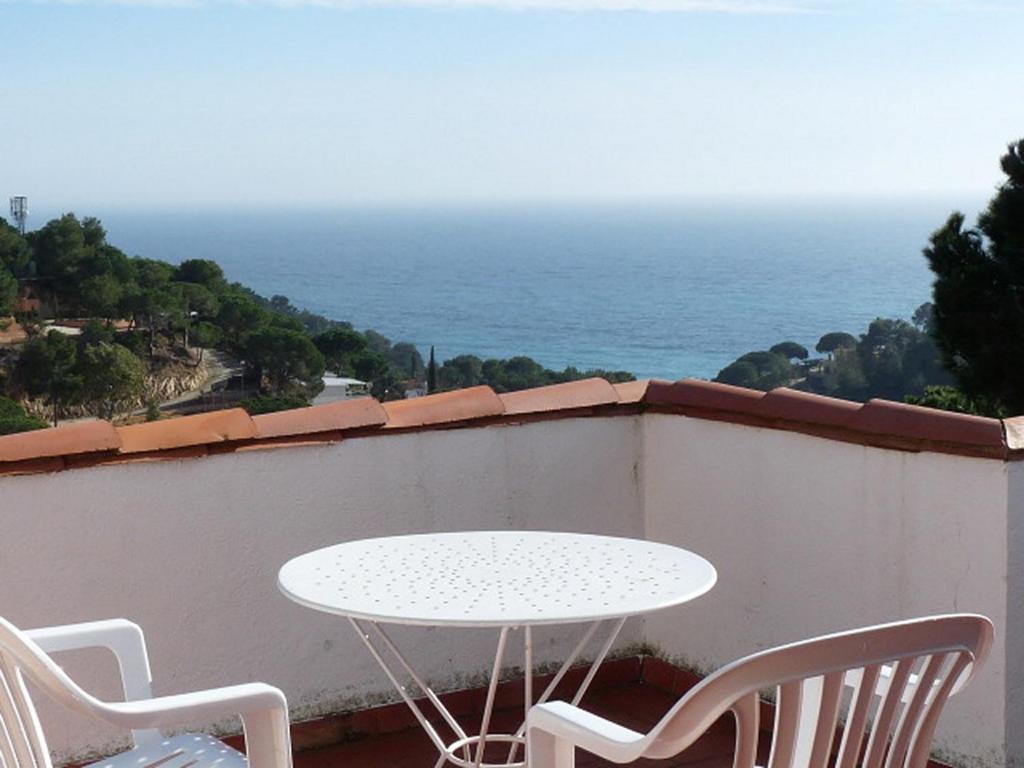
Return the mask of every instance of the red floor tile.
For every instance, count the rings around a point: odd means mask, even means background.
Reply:
[[[436,749],[419,726],[390,733],[360,738],[332,746],[296,753],[295,768],[432,768],[437,758]],[[591,692],[583,702],[587,708],[634,730],[645,731],[655,724],[679,698],[650,684],[632,682],[602,688]],[[643,760],[637,765],[661,768],[731,768],[734,742],[734,731],[730,718],[723,718],[706,735],[683,754],[667,760]],[[521,723],[523,714],[520,706],[501,708],[495,712],[492,730],[507,732],[513,730]],[[613,764],[582,752],[577,757],[578,768],[604,768]],[[496,745],[488,750],[487,760],[507,756],[508,747]],[[478,718],[463,718],[464,725],[475,727]],[[446,739],[451,735],[448,729],[440,725],[438,729]]]

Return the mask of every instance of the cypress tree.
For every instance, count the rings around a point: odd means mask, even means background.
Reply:
[[[437,367],[435,357],[435,351],[432,344],[430,351],[429,361],[427,373],[427,393],[430,394],[437,391]]]

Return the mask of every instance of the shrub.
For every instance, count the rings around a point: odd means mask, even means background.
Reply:
[[[261,396],[244,400],[239,404],[251,415],[255,415],[287,410],[309,406],[308,400],[299,396]]]

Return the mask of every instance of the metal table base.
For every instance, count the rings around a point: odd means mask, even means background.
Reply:
[[[532,626],[505,626],[500,628],[479,734],[469,735],[440,698],[414,669],[379,622],[349,618],[350,623],[385,673],[439,752],[435,768],[441,768],[447,761],[460,768],[525,768],[525,716],[532,705],[546,702],[604,623],[610,626],[610,630],[571,701],[575,705],[580,703],[624,625],[626,618],[591,622],[570,654],[537,700],[533,700],[533,649]],[[524,721],[514,733],[491,733],[490,728],[496,694],[510,634],[520,629],[523,633],[524,676]],[[399,676],[402,669],[458,738],[447,744],[424,713],[420,704],[410,691],[409,683],[403,683]],[[483,762],[487,745],[505,743],[510,745],[507,758],[503,763]],[[523,759],[516,759],[522,746]]]

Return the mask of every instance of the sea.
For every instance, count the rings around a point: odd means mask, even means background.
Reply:
[[[426,355],[433,345],[439,362],[461,354],[503,358],[524,354],[551,368],[627,370],[642,378],[711,377],[741,354],[790,339],[812,349],[823,333],[840,330],[859,335],[875,317],[907,318],[931,296],[931,276],[921,250],[954,208],[973,217],[984,201],[967,195],[962,198],[594,204],[295,207],[249,209],[117,208],[77,206],[74,213],[101,217],[112,243],[128,253],[175,262],[192,258],[214,259],[230,278],[268,296],[281,293],[297,306],[416,345]],[[46,220],[33,212],[33,228]]]

